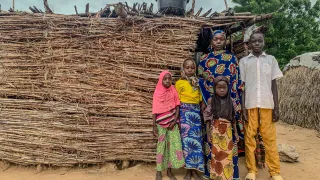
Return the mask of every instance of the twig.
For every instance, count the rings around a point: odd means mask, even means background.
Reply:
[[[195,17],[198,17],[203,9],[202,6],[196,14]]]
[[[228,1],[224,0],[226,8],[227,11],[229,9],[228,6],[227,2]]]
[[[48,0],[43,0],[44,4],[45,12],[48,14],[53,14],[53,12],[50,8],[48,2]]]
[[[102,8],[95,16],[96,18],[100,18],[104,12],[108,9],[110,9],[109,5],[106,5],[103,10]]]
[[[74,5],[74,10],[75,8],[76,15],[80,15],[78,13],[77,7],[78,6]]]
[[[134,3],[132,11],[137,12],[138,12],[138,11],[137,7],[138,3]]]
[[[130,8],[127,2],[125,2],[126,7],[127,9],[125,10],[130,11]]]
[[[152,2],[148,10],[149,12],[153,12],[153,8],[154,4]]]
[[[205,17],[209,15],[211,13],[212,9],[212,8],[210,9],[205,13],[200,17]]]
[[[40,13],[40,10],[35,6],[33,6],[35,11],[38,13]]]
[[[89,6],[90,6],[88,2],[86,5],[85,13],[89,16]]]

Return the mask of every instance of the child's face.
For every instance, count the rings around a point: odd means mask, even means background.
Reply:
[[[253,52],[257,53],[261,53],[263,49],[264,45],[264,38],[262,34],[256,33],[258,34],[253,34],[250,40],[250,44]]]
[[[195,73],[195,68],[196,68],[192,60],[189,60],[185,62],[184,65],[183,69],[184,69],[186,76],[187,76],[189,77],[194,75]]]
[[[213,38],[211,44],[215,51],[223,50],[223,46],[224,47],[226,42],[225,35],[223,34],[215,34]]]
[[[167,88],[171,88],[170,87],[172,84],[172,78],[170,74],[166,74],[163,79],[162,82],[163,86]]]
[[[228,86],[226,82],[225,81],[221,81],[217,83],[216,88],[216,90],[215,88],[217,94],[219,95],[217,96],[224,97],[227,95],[228,91]]]

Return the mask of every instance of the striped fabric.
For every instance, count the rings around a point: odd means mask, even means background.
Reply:
[[[175,108],[167,112],[161,114],[157,114],[156,121],[157,124],[164,128],[165,128],[169,127],[171,122],[173,122],[175,117],[176,110]]]

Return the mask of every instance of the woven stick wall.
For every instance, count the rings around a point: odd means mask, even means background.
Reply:
[[[282,120],[290,124],[295,124],[305,128],[314,129],[320,132],[320,115],[319,111],[320,107],[320,82],[319,84],[320,76],[320,71],[316,69],[313,69],[301,66],[292,68],[286,72],[284,77],[280,79],[278,84],[280,100],[280,116]]]
[[[151,162],[155,160],[156,139],[152,135],[152,128],[151,109],[152,95],[160,70],[167,68],[178,74],[181,63],[186,59],[191,59],[196,45],[197,35],[202,26],[220,26],[234,24],[226,16],[217,22],[201,19],[194,19],[173,17],[145,19],[140,17],[123,19],[105,18],[83,18],[75,16],[3,13],[0,17],[0,115],[0,159],[23,165],[38,164],[48,164],[56,166],[71,166],[75,164],[97,164],[112,160],[135,160]],[[249,19],[245,16],[244,19],[238,18],[239,22]]]

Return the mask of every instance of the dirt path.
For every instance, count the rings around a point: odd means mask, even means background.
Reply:
[[[155,172],[153,164],[140,164],[128,169],[121,171],[115,170],[114,165],[112,164],[107,164],[101,168],[96,167],[84,169],[75,169],[77,168],[69,169],[64,168],[56,169],[47,169],[37,173],[36,168],[30,168],[14,166],[2,172],[4,168],[3,164],[0,164],[0,180],[118,180],[153,180]],[[282,143],[295,146],[300,155],[300,162],[295,164],[281,163],[282,173],[285,180],[320,180],[319,170],[320,172],[320,140],[319,135],[317,132],[295,126],[288,125],[282,122],[277,124],[278,143]],[[266,169],[262,171],[259,171],[258,180],[268,180],[268,173]],[[244,178],[246,171],[244,165],[244,159],[241,157],[240,164],[241,178]],[[178,179],[183,179],[184,170],[174,171]],[[167,180],[165,176],[164,180]]]

